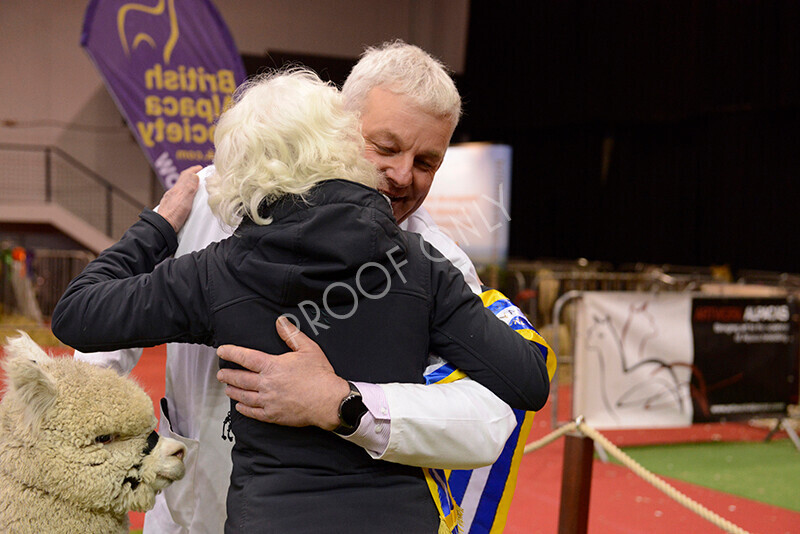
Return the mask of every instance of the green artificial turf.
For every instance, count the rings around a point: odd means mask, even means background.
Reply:
[[[650,471],[660,476],[673,478],[772,505],[800,512],[800,453],[788,438],[767,442],[720,442],[634,447],[625,448],[624,452]]]

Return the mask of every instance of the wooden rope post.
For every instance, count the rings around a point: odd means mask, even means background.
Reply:
[[[594,448],[592,439],[579,432],[574,432],[566,434],[562,474],[562,484],[558,534],[586,534],[588,526],[588,521]]]

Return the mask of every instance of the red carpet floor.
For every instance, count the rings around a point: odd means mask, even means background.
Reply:
[[[602,465],[596,462],[594,468],[588,531],[596,534],[635,533],[649,534],[710,533],[724,531],[690,511],[640,479],[627,469],[613,465]],[[554,442],[552,451],[542,452],[538,458],[526,458],[521,469],[520,478],[505,533],[557,533],[561,465],[563,447]],[[679,491],[747,531],[755,533],[800,533],[800,514],[681,482],[669,480]]]
[[[714,533],[723,531],[660,492],[625,468],[594,460],[588,531],[592,534],[661,534]],[[559,439],[549,445],[523,457],[517,487],[505,531],[510,534],[523,533],[557,533],[564,440]],[[800,534],[800,513],[760,503],[675,480],[666,480],[680,491],[709,509],[749,532],[763,534]],[[618,446],[679,442],[719,440],[762,440],[768,431],[739,424],[716,424],[712,425],[696,425],[688,429],[610,431],[603,433]],[[158,414],[158,402],[164,392],[163,374],[165,355],[163,347],[147,350],[132,374],[152,397]],[[550,413],[547,407],[537,415],[529,442],[550,433]],[[143,514],[133,513],[131,517],[131,529],[141,529]],[[560,388],[561,409],[569,405],[569,389]]]
[[[588,532],[592,534],[660,534],[715,533],[724,531],[687,509],[622,466],[604,463],[595,459],[593,469]],[[505,533],[535,533],[550,534],[557,533],[563,459],[564,440],[560,439],[523,457],[517,486]],[[764,534],[800,533],[800,513],[764,504],[672,479],[666,481],[687,496],[724,518],[749,532]],[[658,433],[650,431],[603,432],[617,446],[682,441],[709,441],[713,435],[715,439],[763,439],[767,431],[749,428],[744,425],[698,425],[706,428],[672,429]],[[539,413],[535,421],[530,442],[550,433],[549,413]],[[678,430],[688,432],[686,439],[678,439]]]

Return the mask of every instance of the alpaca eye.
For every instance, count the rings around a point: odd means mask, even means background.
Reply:
[[[112,442],[114,438],[114,436],[109,434],[104,434],[106,435],[101,435],[96,437],[95,440],[96,443],[105,444]]]

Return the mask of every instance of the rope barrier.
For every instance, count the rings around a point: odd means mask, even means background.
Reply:
[[[584,421],[583,416],[579,416],[576,420],[561,427],[535,442],[528,444],[523,451],[523,455],[536,450],[552,442],[567,433],[577,430],[597,443],[612,456],[634,472],[638,476],[658,489],[680,504],[727,532],[735,534],[749,534],[748,532],[720,516],[687,496],[646,469],[632,458],[627,455],[604,436]]]
[[[556,440],[562,436],[577,429],[577,423],[574,421],[560,427],[546,436],[536,441],[526,445],[523,450],[523,454],[527,454],[538,449],[543,447]]]

